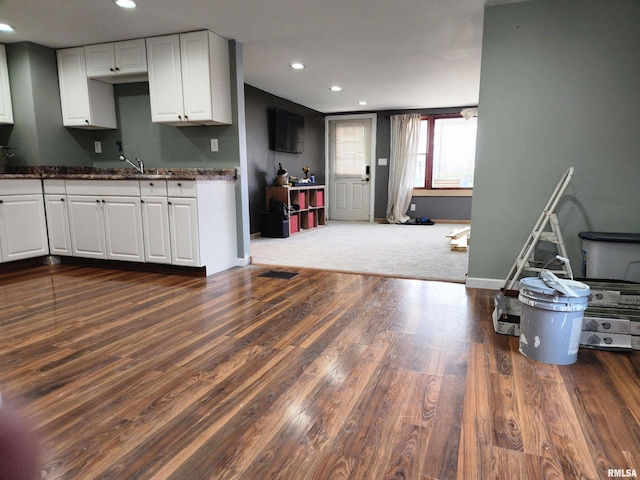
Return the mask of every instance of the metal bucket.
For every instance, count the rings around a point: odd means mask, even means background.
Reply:
[[[521,328],[519,351],[525,356],[534,360],[551,364],[566,365],[574,363],[577,359],[584,312],[588,304],[589,286],[576,281],[565,281],[580,297],[572,297],[566,296],[548,286],[540,277],[523,278],[520,282],[520,292],[518,298],[522,305]]]

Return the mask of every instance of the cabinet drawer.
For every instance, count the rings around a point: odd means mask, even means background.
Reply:
[[[167,180],[145,180],[140,182],[140,191],[141,195],[152,196],[167,196]]]
[[[44,179],[43,184],[44,194],[59,194],[63,195],[66,193],[65,180],[63,179]]]
[[[167,188],[168,196],[173,197],[196,197],[196,181],[190,180],[167,180]]]
[[[36,194],[42,194],[42,183],[40,179],[0,179],[0,195],[13,195]]]
[[[72,195],[97,195],[136,196],[140,196],[140,186],[138,180],[66,180],[66,193]]]

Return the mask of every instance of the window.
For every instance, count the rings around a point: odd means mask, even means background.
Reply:
[[[335,128],[335,152],[336,160],[334,169],[336,178],[355,177],[360,177],[364,175],[365,145],[365,127],[364,122],[355,121],[349,122],[336,123]]]
[[[421,122],[420,136],[416,169],[414,181],[414,188],[423,189],[469,189],[473,188],[477,118],[465,120],[462,116],[424,116]]]

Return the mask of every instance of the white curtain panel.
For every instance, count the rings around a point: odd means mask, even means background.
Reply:
[[[386,218],[389,223],[401,224],[407,222],[410,218],[406,214],[412,198],[417,156],[421,116],[420,114],[404,114],[391,116],[390,122],[391,126],[391,144],[390,165],[388,189],[388,200]]]

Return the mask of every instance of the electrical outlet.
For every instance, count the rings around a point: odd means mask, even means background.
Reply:
[[[210,139],[210,144],[211,152],[218,152],[219,150],[218,143],[218,139]]]
[[[99,141],[94,141],[94,152],[98,154],[102,153],[101,142]]]
[[[410,204],[410,211],[415,211],[416,209],[416,204]]]

